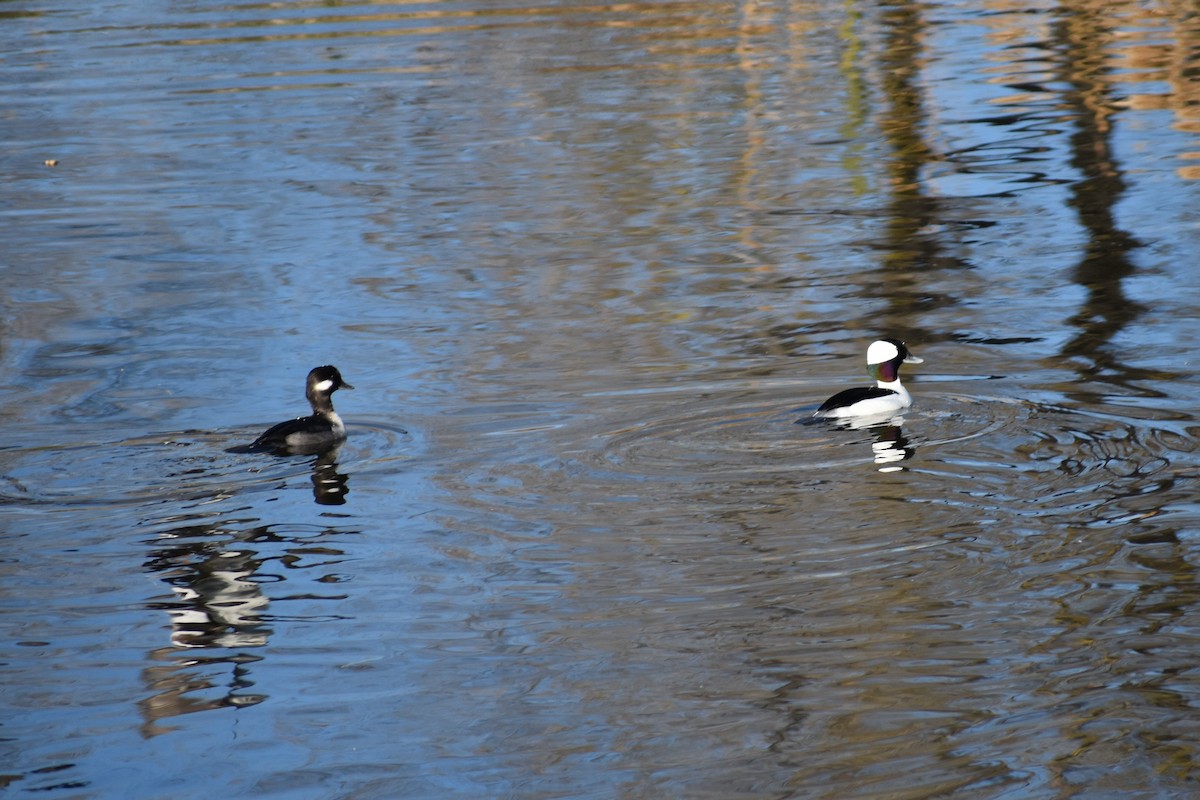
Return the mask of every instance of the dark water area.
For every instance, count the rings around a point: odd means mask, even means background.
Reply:
[[[0,454],[0,794],[51,798],[1190,798],[1200,793],[1200,301],[1200,15],[1175,2],[559,2],[526,7],[489,2],[79,3],[0,1],[0,365],[4,376]],[[926,363],[904,369],[916,404],[895,424],[859,430],[795,424],[835,390],[863,383],[865,347],[878,336],[901,337]],[[329,362],[357,388],[335,395],[350,437],[331,453],[290,456],[229,451],[304,408],[304,374]]]

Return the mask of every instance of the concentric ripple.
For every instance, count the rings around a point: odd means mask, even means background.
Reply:
[[[309,479],[318,464],[334,464],[357,471],[386,468],[393,461],[411,458],[413,437],[404,429],[385,422],[356,420],[346,443],[325,455],[279,457],[268,454],[227,452],[232,443],[251,440],[255,434],[250,430],[214,432],[189,431],[161,433],[115,441],[81,441],[0,451],[0,504],[121,506],[156,500],[213,500],[277,486],[299,478]]]
[[[788,408],[788,400],[796,396],[781,386],[748,393],[713,393],[698,401],[670,406],[632,425],[612,427],[596,432],[595,466],[649,476],[771,473],[785,471],[847,468],[860,463],[882,462],[881,453],[890,449],[897,460],[912,457],[913,452],[986,436],[1021,423],[1030,414],[1025,404],[1003,398],[946,393],[923,393],[918,408],[904,415],[895,425],[878,425],[858,430],[820,421],[809,425],[813,407]]]

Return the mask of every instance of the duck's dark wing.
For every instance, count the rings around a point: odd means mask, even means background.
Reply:
[[[303,430],[312,417],[301,417],[286,421],[273,426],[262,434],[246,448],[251,451],[273,450],[287,446],[287,437],[292,434]]]
[[[842,391],[829,398],[818,408],[815,414],[819,415],[838,408],[849,406],[864,400],[884,397],[896,394],[894,391],[876,386],[869,387],[858,387]]]

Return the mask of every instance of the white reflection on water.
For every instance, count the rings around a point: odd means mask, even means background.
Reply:
[[[1195,779],[1196,383],[1196,77],[1186,66],[1200,31],[1185,10],[1131,3],[854,4],[689,2],[516,6],[478,2],[5,6],[0,44],[6,139],[0,362],[6,375],[0,501],[5,507],[5,784],[53,796],[265,795],[385,797],[931,797],[1186,796]],[[277,416],[279,394],[313,363],[343,363],[359,389],[342,410],[351,435],[336,455],[283,458],[227,453]],[[859,431],[793,424],[834,388],[860,378],[863,342],[902,335],[928,360],[901,426]]]

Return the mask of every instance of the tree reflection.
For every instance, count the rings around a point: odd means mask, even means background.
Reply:
[[[1147,374],[1121,363],[1111,340],[1141,314],[1143,309],[1124,294],[1123,282],[1137,270],[1129,254],[1141,244],[1117,222],[1115,208],[1127,188],[1120,164],[1112,149],[1113,119],[1117,111],[1107,67],[1109,43],[1114,38],[1113,19],[1108,7],[1089,3],[1077,3],[1064,6],[1054,27],[1055,42],[1062,53],[1060,78],[1069,88],[1062,94],[1075,126],[1069,137],[1071,164],[1083,177],[1071,185],[1068,205],[1074,209],[1089,238],[1071,277],[1086,291],[1086,299],[1078,311],[1067,320],[1079,330],[1063,347],[1060,354],[1072,358],[1080,375],[1089,381],[1099,376],[1125,387]],[[1078,394],[1078,390],[1067,389],[1068,394]]]

